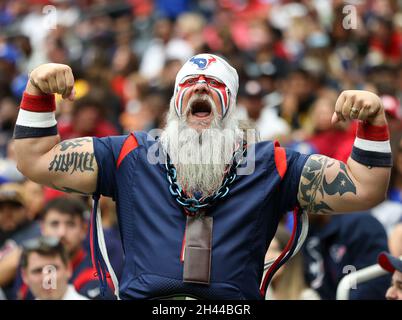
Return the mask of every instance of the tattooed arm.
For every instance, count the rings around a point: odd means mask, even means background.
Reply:
[[[59,136],[51,136],[38,138],[20,139],[15,141],[18,168],[25,176],[34,181],[65,192],[70,192],[82,194],[90,194],[94,192],[96,188],[97,174],[98,169],[94,154],[92,138],[86,137],[59,142]]]
[[[298,199],[302,208],[311,213],[325,213],[346,212],[366,210],[373,207],[377,204],[384,200],[389,180],[389,168],[382,168],[378,167],[372,168],[367,167],[349,158],[347,164],[337,160],[321,155],[311,155],[307,161],[303,169],[299,186]]]
[[[91,138],[81,138],[60,142],[60,138],[57,132],[54,112],[55,106],[50,94],[56,93],[61,94],[63,98],[74,99],[74,77],[70,67],[62,64],[49,63],[38,66],[31,72],[21,104],[14,135],[15,135],[15,152],[18,168],[25,176],[34,181],[66,192],[93,193],[96,187],[97,173],[97,166],[94,156],[93,143]]]

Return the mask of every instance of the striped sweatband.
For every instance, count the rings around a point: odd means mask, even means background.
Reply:
[[[20,106],[20,108],[14,132],[14,139],[33,138],[57,135],[57,122],[55,118],[55,97],[53,94],[49,95],[31,95],[25,92],[24,92]]]
[[[372,167],[392,167],[392,156],[389,138],[388,125],[376,126],[363,122],[359,122],[358,126],[357,133],[351,155],[352,159],[364,165]]]

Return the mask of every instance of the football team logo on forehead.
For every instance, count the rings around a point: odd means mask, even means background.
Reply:
[[[208,58],[209,59],[198,57],[192,57],[190,60],[190,62],[198,66],[198,69],[202,69],[203,70],[207,68],[211,63],[216,61],[216,58],[212,57]]]

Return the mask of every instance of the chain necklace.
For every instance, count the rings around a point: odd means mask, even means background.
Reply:
[[[167,171],[167,179],[169,183],[169,191],[175,199],[183,208],[186,215],[191,216],[196,216],[199,212],[200,209],[205,209],[211,207],[219,200],[227,197],[231,185],[237,177],[236,171],[239,166],[244,163],[247,156],[247,142],[244,140],[241,148],[238,148],[233,154],[230,167],[225,174],[221,185],[212,195],[198,199],[188,196],[180,186],[177,181],[177,170],[171,162],[170,156],[166,153],[166,162],[165,166]]]

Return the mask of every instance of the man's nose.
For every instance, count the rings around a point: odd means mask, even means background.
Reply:
[[[389,288],[386,293],[386,299],[389,300],[395,300],[397,299],[396,292],[396,291],[393,286]]]
[[[209,87],[207,82],[205,78],[201,76],[197,81],[194,87],[194,92],[200,94],[204,93],[208,93],[209,91]]]
[[[59,239],[63,238],[66,234],[66,228],[67,230],[66,226],[65,226],[61,224],[61,225],[58,226],[57,232],[57,236]]]

